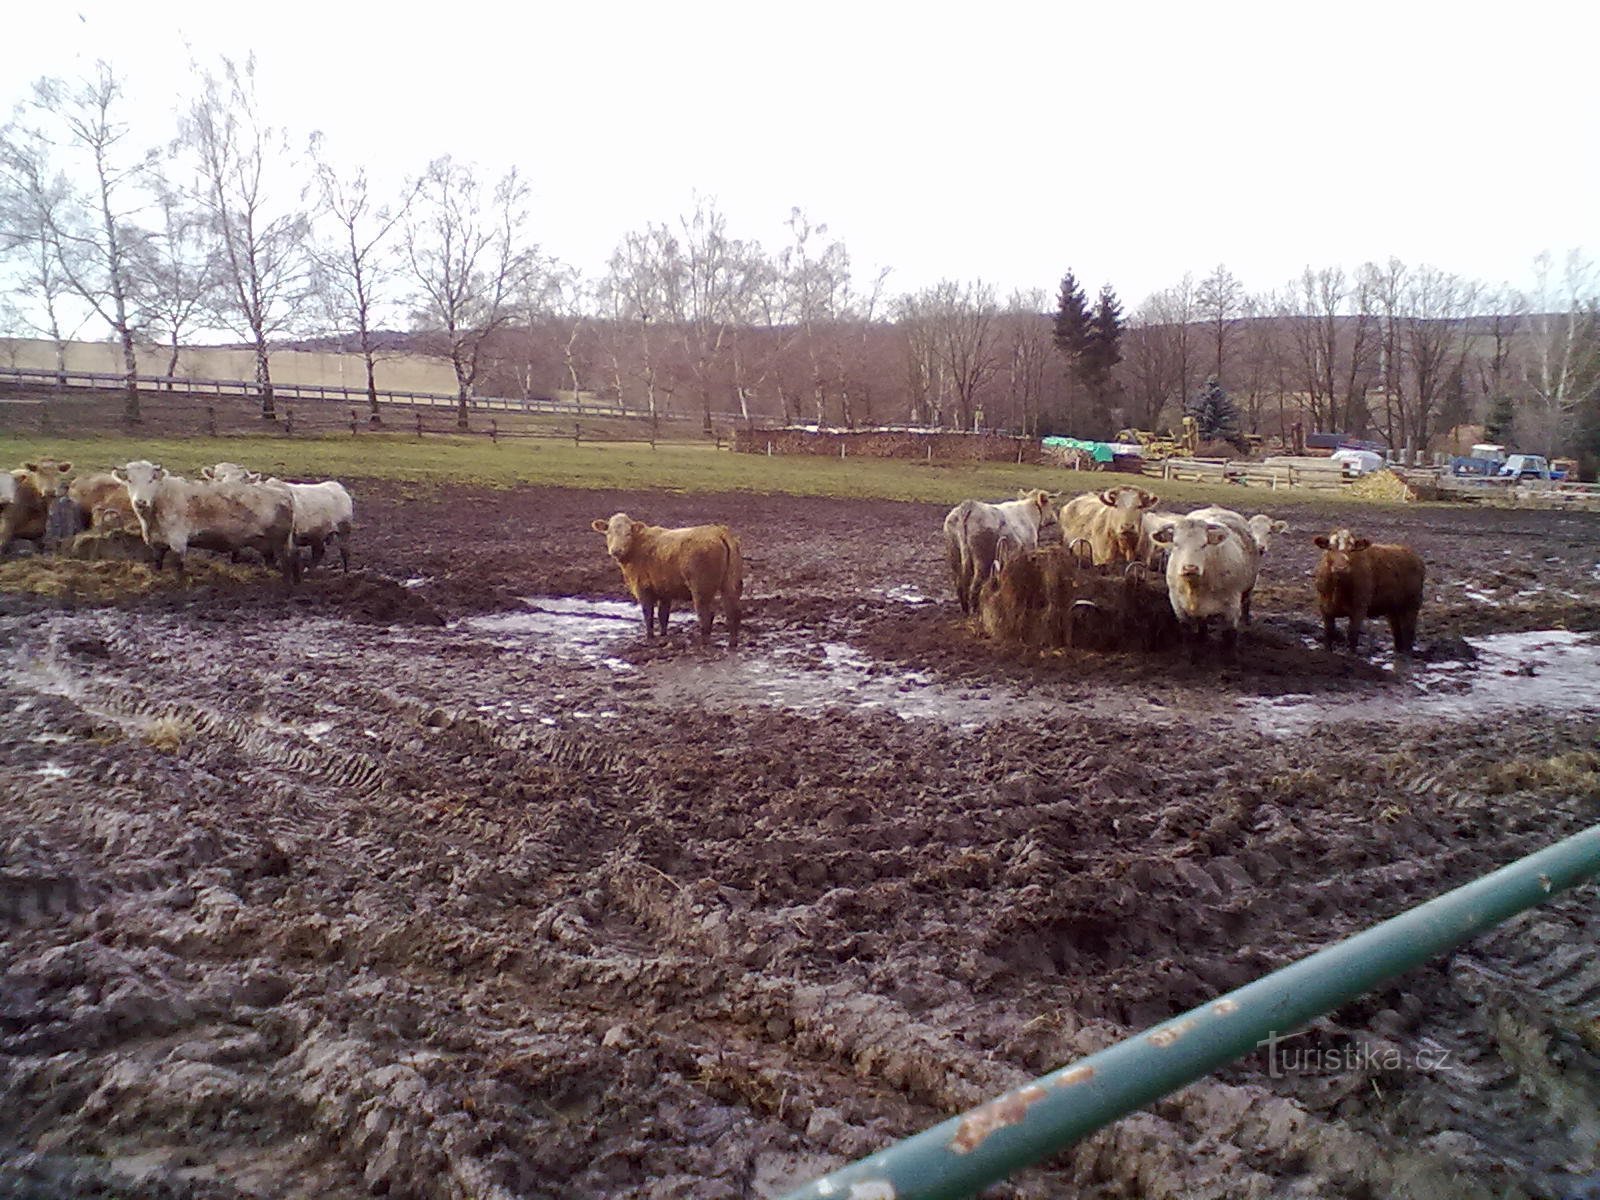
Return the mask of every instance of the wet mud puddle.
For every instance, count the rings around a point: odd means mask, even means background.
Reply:
[[[1452,721],[1489,718],[1524,710],[1577,714],[1600,712],[1600,642],[1581,632],[1550,630],[1503,634],[1466,639],[1477,653],[1476,662],[1405,665],[1390,668],[1407,689],[1392,695],[1359,698],[1321,699],[1301,694],[1240,701],[1240,707],[1260,732],[1280,736],[1300,733],[1319,725],[1347,722]]]
[[[470,618],[461,625],[492,638],[496,644],[594,663],[619,672],[639,672],[650,697],[668,703],[690,700],[703,704],[712,695],[722,706],[767,705],[813,715],[835,706],[889,711],[907,719],[926,719],[973,728],[1004,718],[1057,713],[1060,705],[1026,696],[1012,689],[987,685],[965,688],[937,682],[931,674],[884,663],[845,643],[833,641],[660,661],[637,666],[616,656],[620,645],[641,636],[641,610],[631,602],[536,597],[524,599],[529,611]],[[685,625],[678,625],[671,637],[686,638]],[[693,624],[692,613],[676,619]]]

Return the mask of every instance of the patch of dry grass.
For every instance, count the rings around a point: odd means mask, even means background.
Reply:
[[[154,719],[143,733],[143,739],[147,745],[163,753],[176,753],[195,732],[194,724],[183,717],[166,716]]]
[[[145,563],[121,561],[90,561],[43,556],[0,562],[0,591],[33,594],[58,599],[111,600],[188,587],[241,585],[279,577],[258,565],[234,564],[222,559],[191,560],[184,578],[170,568],[158,572]]]

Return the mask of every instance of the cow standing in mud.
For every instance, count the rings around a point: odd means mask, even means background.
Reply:
[[[619,565],[625,584],[641,607],[647,637],[655,637],[657,622],[663,636],[666,632],[672,604],[676,601],[691,601],[697,613],[701,646],[708,645],[714,620],[714,605],[719,596],[729,635],[729,649],[737,648],[741,616],[739,603],[742,590],[743,565],[739,541],[725,525],[705,525],[673,529],[649,526],[620,511],[607,519],[594,519],[592,528],[606,536],[607,551]]]
[[[1370,617],[1383,616],[1389,619],[1397,656],[1411,654],[1423,595],[1425,568],[1421,558],[1406,545],[1376,544],[1343,528],[1313,539],[1324,552],[1314,575],[1326,646],[1331,650],[1336,639],[1336,619],[1348,618],[1347,644],[1351,652],[1358,652],[1363,623]]]
[[[948,556],[962,613],[977,613],[980,589],[995,567],[1003,537],[1013,551],[1030,552],[1037,550],[1041,531],[1056,524],[1054,505],[1057,495],[1038,489],[1019,491],[1017,500],[999,503],[965,500],[948,513],[943,524]]]
[[[353,501],[347,489],[337,481],[324,481],[313,483],[287,483],[273,477],[265,477],[235,463],[223,462],[201,469],[202,479],[221,482],[243,482],[281,487],[289,492],[294,508],[294,539],[296,546],[310,547],[312,568],[319,566],[329,540],[337,540],[343,572],[349,572],[349,549],[353,519]]]
[[[1094,565],[1139,562],[1144,561],[1149,541],[1145,528],[1147,511],[1159,503],[1159,497],[1141,488],[1125,486],[1078,495],[1061,506],[1059,516],[1063,538],[1069,546],[1082,539],[1089,543]]]
[[[1264,514],[1258,514],[1247,519],[1237,512],[1216,505],[1189,512],[1189,517],[1226,526],[1248,547],[1254,551],[1254,566],[1250,583],[1241,596],[1241,622],[1248,624],[1251,618],[1251,598],[1256,580],[1259,576],[1261,562],[1267,554],[1274,536],[1288,531],[1287,523]]]
[[[1191,655],[1198,660],[1206,624],[1214,618],[1221,622],[1222,657],[1231,663],[1236,657],[1237,633],[1242,620],[1243,595],[1253,586],[1259,559],[1255,547],[1227,526],[1188,515],[1166,526],[1153,535],[1157,541],[1171,546],[1166,568],[1168,597],[1175,616],[1191,642]]]
[[[113,472],[126,486],[143,540],[153,549],[158,571],[168,551],[173,554],[178,573],[183,573],[188,550],[198,548],[229,553],[245,548],[257,550],[268,563],[278,562],[288,585],[298,581],[298,559],[293,546],[293,505],[285,488],[254,484],[193,481],[166,472],[160,465],[137,459]]]

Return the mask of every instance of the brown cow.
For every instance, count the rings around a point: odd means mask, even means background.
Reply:
[[[1358,648],[1363,624],[1368,617],[1385,616],[1389,619],[1397,655],[1410,655],[1422,600],[1425,569],[1421,558],[1406,545],[1376,544],[1343,528],[1313,539],[1325,551],[1315,570],[1315,582],[1327,646],[1331,649],[1336,637],[1335,619],[1348,618],[1348,647],[1354,653]]]
[[[50,503],[56,492],[57,481],[71,473],[72,463],[46,459],[36,463],[26,463],[23,468],[0,473],[0,554],[16,539],[38,542],[43,538]]]
[[[701,645],[708,644],[714,618],[713,603],[719,593],[729,633],[729,648],[736,648],[740,622],[739,600],[742,590],[742,560],[739,541],[725,525],[706,525],[673,529],[649,526],[620,511],[608,519],[594,519],[592,529],[606,535],[607,552],[617,561],[629,591],[641,605],[647,637],[654,637],[656,620],[664,635],[673,601],[692,600],[698,615]]]
[[[67,494],[78,505],[84,516],[86,525],[92,527],[103,522],[97,520],[96,512],[103,507],[113,509],[121,517],[123,526],[132,527],[137,524],[130,496],[125,484],[113,474],[101,472],[81,477],[73,481]]]

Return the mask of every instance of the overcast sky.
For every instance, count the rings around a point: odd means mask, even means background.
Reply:
[[[496,171],[516,162],[534,187],[535,236],[545,251],[597,275],[623,233],[691,211],[695,192],[714,198],[736,234],[780,249],[795,205],[849,246],[859,283],[885,265],[896,293],[948,278],[1051,291],[1069,267],[1091,292],[1109,281],[1130,309],[1151,291],[1224,263],[1254,291],[1278,286],[1301,269],[1397,256],[1495,283],[1527,284],[1538,251],[1600,250],[1600,95],[1592,59],[1600,42],[1600,5],[1591,1],[1266,3],[874,3],[679,3],[357,4],[284,0],[250,5],[64,0],[9,10],[0,97],[7,111],[38,74],[79,74],[104,57],[125,76],[150,140],[165,140],[191,61],[255,52],[266,115],[301,135],[322,129],[332,156],[398,178],[446,152]]]

